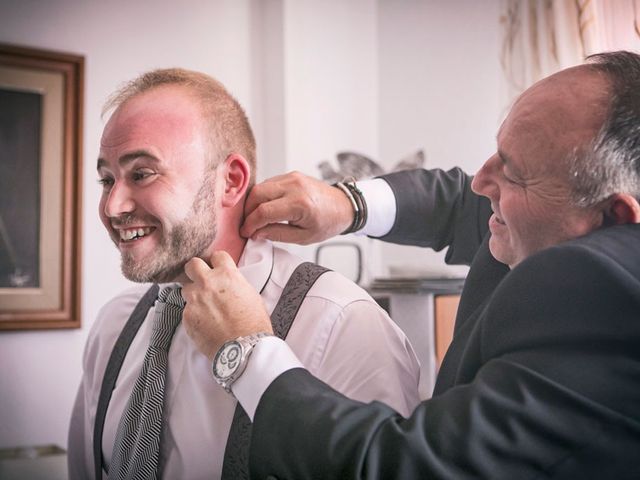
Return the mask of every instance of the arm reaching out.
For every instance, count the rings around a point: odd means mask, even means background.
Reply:
[[[343,192],[321,181],[297,172],[287,174],[271,178],[253,187],[245,205],[245,220],[240,232],[246,238],[262,239],[306,245],[330,238],[346,230],[353,223],[354,212],[349,200]]]

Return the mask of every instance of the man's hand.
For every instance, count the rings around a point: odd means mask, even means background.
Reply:
[[[262,239],[306,245],[330,238],[346,230],[353,222],[354,212],[349,200],[342,191],[323,182],[296,172],[270,178],[252,188],[245,206],[245,220],[240,232],[245,238]]]
[[[219,349],[225,342],[241,336],[262,332],[272,333],[272,326],[261,297],[240,273],[231,257],[225,251],[217,251],[211,257],[212,269],[201,258],[192,258],[185,266],[185,273],[192,282],[183,285],[182,292],[186,305],[183,315],[183,324],[188,334],[202,353],[212,360]]]

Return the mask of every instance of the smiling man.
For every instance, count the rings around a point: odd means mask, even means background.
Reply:
[[[358,183],[352,193],[360,196],[356,205],[366,203],[370,218],[362,232],[390,241],[440,249],[448,247],[447,262],[471,263],[457,315],[454,336],[439,371],[433,397],[421,403],[408,419],[380,404],[364,405],[339,394],[288,359],[289,349],[283,342],[269,348],[270,369],[264,368],[262,339],[232,389],[254,421],[250,464],[254,478],[314,478],[571,479],[640,478],[640,321],[640,56],[626,51],[595,55],[584,65],[559,72],[539,82],[522,94],[504,121],[497,136],[497,153],[488,159],[473,179],[459,170],[401,172]],[[257,184],[247,202],[248,215],[242,231],[247,236],[305,243],[350,229],[359,214],[342,191],[296,173]],[[252,320],[236,321],[241,305],[257,303],[227,255],[215,254],[212,270],[200,269],[199,274],[227,286],[214,294],[217,307],[192,333],[209,339],[209,349],[224,349],[228,341],[268,329],[268,316],[254,309]],[[262,380],[262,389],[247,389]],[[274,431],[284,424],[285,436]]]
[[[595,202],[587,208],[573,198],[573,185],[570,177],[576,165],[571,163],[593,140],[596,133],[604,122],[607,109],[609,83],[608,78],[583,67],[577,67],[540,81],[518,99],[499,130],[497,137],[498,151],[482,166],[470,185],[474,192],[489,199],[493,213],[488,223],[491,234],[489,244],[492,254],[498,261],[513,267],[535,252],[567,240],[584,235],[600,227],[607,216],[617,214],[616,206],[636,206],[632,199],[614,195],[605,202]],[[627,223],[626,215],[616,223]]]
[[[125,277],[135,282],[166,282],[176,280],[183,272],[183,264],[195,256],[207,256],[217,236],[216,211],[214,207],[215,193],[217,166],[228,168],[229,174],[248,176],[250,168],[245,158],[252,158],[247,153],[231,155],[220,162],[208,148],[206,132],[203,126],[199,107],[182,88],[166,86],[146,93],[144,98],[131,99],[126,108],[118,109],[105,128],[97,168],[103,190],[99,210],[100,218],[120,252],[122,260],[121,268]],[[238,259],[243,242],[223,231],[217,243],[236,244],[231,253]],[[241,205],[242,194],[230,200]],[[247,185],[239,185],[242,191]],[[223,226],[235,226],[222,222]]]
[[[73,411],[69,439],[69,471],[72,479],[103,478],[150,478],[185,479],[246,477],[250,422],[228,390],[239,360],[261,334],[227,352],[221,364],[212,369],[213,354],[205,349],[206,338],[188,333],[197,325],[199,309],[211,299],[210,291],[224,290],[224,284],[202,282],[193,268],[205,268],[215,251],[225,251],[258,299],[244,313],[260,308],[271,312],[274,326],[304,366],[348,396],[366,402],[381,400],[408,414],[418,402],[419,365],[408,341],[380,307],[360,288],[337,273],[321,271],[266,241],[248,241],[239,235],[246,195],[255,178],[255,146],[249,123],[240,106],[218,82],[204,74],[176,69],[152,71],[132,81],[112,97],[106,108],[114,110],[103,132],[97,169],[102,192],[98,214],[121,254],[123,275],[134,282],[153,282],[122,293],[102,307],[89,335],[83,361],[84,373]]]

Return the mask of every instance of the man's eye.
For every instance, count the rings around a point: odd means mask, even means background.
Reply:
[[[154,171],[145,170],[141,170],[133,173],[132,176],[133,181],[137,181],[135,182],[141,181],[154,175]]]
[[[522,187],[526,186],[525,185],[523,181],[510,177],[510,176],[503,172],[503,176],[508,183]]]
[[[104,187],[108,187],[112,185],[113,183],[113,179],[111,178],[106,177],[98,179],[98,183]]]
[[[510,176],[503,172],[503,176],[506,181],[510,183],[516,183]]]

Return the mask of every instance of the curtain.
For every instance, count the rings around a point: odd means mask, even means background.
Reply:
[[[622,49],[640,52],[640,0],[503,0],[501,19],[503,38],[501,63],[506,83],[505,94],[505,104],[507,109],[515,98],[533,83],[559,70],[583,63],[585,57],[593,53]]]

